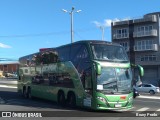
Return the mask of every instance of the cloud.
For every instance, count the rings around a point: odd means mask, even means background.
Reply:
[[[129,17],[125,17],[127,18],[123,18],[122,21],[130,20],[132,18]]]
[[[98,27],[102,27],[100,26],[107,27],[111,27],[111,23],[114,22],[122,21],[129,20],[131,18],[129,17],[122,19],[121,20],[117,18],[113,19],[114,20],[110,19],[106,19],[101,23],[97,21],[93,21],[92,23],[93,23]]]
[[[105,19],[103,25],[106,27],[110,27],[111,25],[112,20],[110,19]]]
[[[111,21],[116,22],[120,21],[120,19],[116,18]]]
[[[96,21],[91,22],[93,23],[97,26],[95,27],[98,27],[102,26],[102,24]]]
[[[4,43],[0,43],[0,48],[11,48],[11,46],[3,44]]]
[[[110,27],[111,25],[112,20],[110,19],[106,19],[102,22],[104,23],[101,23],[97,21],[93,21],[92,24],[93,22],[96,26],[97,27],[102,27],[100,26],[106,27]]]

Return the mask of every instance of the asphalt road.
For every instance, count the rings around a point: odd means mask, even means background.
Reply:
[[[60,107],[57,103],[40,99],[36,99],[36,98],[32,100],[23,98],[20,94],[17,93],[17,89],[15,88],[10,88],[0,87],[0,111],[16,111],[20,112],[31,111],[35,112],[34,111],[42,113],[45,111],[49,111],[47,113],[43,113],[51,116],[54,116],[53,114],[56,114],[58,115],[53,118],[56,120],[62,119],[60,120],[70,120],[74,119],[81,120],[79,119],[90,120],[88,119],[103,120],[109,119],[116,120],[129,120],[127,119],[134,120],[144,119],[141,115],[141,117],[136,117],[136,114],[139,113],[146,111],[153,113],[157,113],[157,111],[159,115],[160,107],[160,100],[158,97],[158,95],[154,96],[146,95],[141,95],[143,96],[147,96],[150,98],[143,98],[145,97],[139,98],[134,99],[134,107],[131,109],[125,111],[121,111],[121,110],[117,112],[114,111],[104,112],[103,111],[99,112],[91,111],[84,109],[79,108],[73,109],[65,107]],[[116,117],[116,116],[121,114],[125,113],[124,115],[126,116],[126,114],[132,114],[129,116],[133,116],[134,117]],[[53,119],[50,117],[46,117],[45,116],[45,120]],[[157,117],[153,117],[151,118],[155,120],[156,120],[160,119]],[[145,117],[145,119],[145,120],[149,120],[151,117]],[[15,119],[13,118],[7,118],[7,120],[11,119]],[[106,114],[110,116],[111,117],[106,117]],[[44,119],[44,118],[38,118],[39,120]],[[155,97],[158,99],[153,99],[151,98]],[[90,117],[93,115],[95,117]],[[34,118],[29,118],[32,119],[36,119]],[[75,113],[75,117],[73,117],[74,115]],[[89,114],[89,117],[85,117],[88,116]],[[13,81],[15,80],[10,80]],[[28,118],[23,118],[26,119]]]

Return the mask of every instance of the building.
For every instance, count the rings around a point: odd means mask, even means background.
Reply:
[[[140,18],[136,19],[127,20],[123,21],[112,22],[111,30],[112,32],[112,42],[115,42],[120,44],[124,47],[127,52],[131,62],[135,64],[139,64],[143,66],[144,68],[144,77],[142,78],[142,82],[147,83],[151,83],[156,85],[160,85],[160,12],[154,12],[156,13],[151,13],[147,14]]]
[[[19,64],[18,62],[13,62],[11,63],[0,63],[0,71],[3,71],[3,73],[16,73],[18,68]]]

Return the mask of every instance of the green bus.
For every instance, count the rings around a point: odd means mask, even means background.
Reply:
[[[84,40],[54,48],[42,49],[41,48],[40,52],[25,56],[19,59],[20,64],[19,69],[18,88],[18,92],[22,93],[24,97],[29,98],[36,97],[49,100],[58,102],[61,105],[67,105],[72,107],[77,106],[89,108],[94,110],[115,109],[131,108],[133,103],[133,80],[132,71],[131,67],[133,66],[130,62],[124,49],[121,45],[109,42],[104,41],[94,40],[86,41]],[[139,75],[143,77],[143,68],[139,65]]]

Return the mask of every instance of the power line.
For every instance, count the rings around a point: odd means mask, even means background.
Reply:
[[[79,37],[79,38],[84,40],[84,36],[83,38],[78,32],[74,32],[77,37]]]
[[[14,35],[8,35],[0,36],[0,38],[11,38],[24,37],[32,37],[45,36],[58,35],[64,34],[68,34],[71,32],[67,31],[62,31],[64,32],[58,32],[44,33],[32,34],[28,34]]]
[[[61,32],[56,32],[44,33],[30,34],[24,34],[10,35],[0,35],[0,38],[14,38],[27,37],[33,37],[46,36],[60,35],[65,34],[70,34],[70,31],[59,31]],[[94,28],[90,28],[80,29],[74,30],[77,32],[82,32],[80,33],[85,32],[96,30],[95,26]]]

